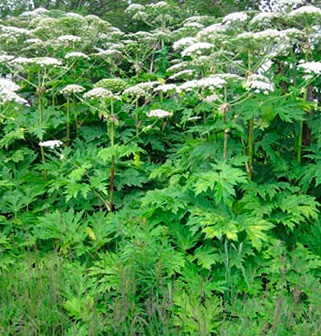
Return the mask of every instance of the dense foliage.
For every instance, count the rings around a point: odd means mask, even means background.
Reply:
[[[321,331],[321,247],[321,151],[320,83],[321,63],[321,9],[297,1],[261,2],[260,11],[235,12],[220,18],[191,14],[188,9],[179,11],[178,6],[161,1],[151,5],[131,4],[126,10],[126,17],[146,30],[127,34],[96,16],[38,9],[2,20],[0,28],[0,124],[0,176],[0,334],[6,335],[319,335]]]

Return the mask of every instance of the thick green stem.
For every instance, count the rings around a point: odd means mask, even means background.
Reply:
[[[297,162],[300,163],[301,163],[302,155],[302,148],[303,132],[303,123],[302,119],[299,123],[299,134],[298,138],[297,153]]]
[[[67,107],[66,120],[67,118],[66,123],[66,139],[68,144],[70,140],[70,95],[68,95],[67,98]]]
[[[299,133],[297,145],[297,162],[300,163],[301,163],[302,157],[302,150],[303,132],[303,120],[300,120],[299,125]],[[308,87],[307,85],[304,89],[304,93],[303,100],[304,104],[307,100],[308,94]]]
[[[114,188],[115,168],[115,157],[113,154],[111,158],[110,178],[110,189],[109,202],[110,210],[112,213],[113,209],[113,198]],[[111,118],[109,121],[109,130],[111,145],[113,148],[115,139],[114,126],[115,121],[114,120],[114,108],[113,101],[111,101]]]
[[[248,163],[248,180],[251,181],[252,179],[252,174],[253,156],[254,137],[254,118],[251,118],[248,123],[249,130],[248,139],[248,158],[249,156]]]
[[[227,117],[227,108],[228,107],[224,108],[224,114],[223,121],[225,126],[224,135],[224,145],[223,154],[224,160],[227,160],[228,144],[228,132],[229,132],[227,128],[226,129]]]

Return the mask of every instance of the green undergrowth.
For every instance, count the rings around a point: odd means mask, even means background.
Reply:
[[[232,335],[321,335],[321,216],[321,128],[320,101],[321,9],[311,6],[297,9],[283,2],[283,9],[271,8],[269,14],[252,11],[231,14],[223,18],[204,16],[162,1],[152,5],[130,5],[124,14],[130,20],[137,20],[145,30],[126,34],[96,16],[54,11],[38,10],[2,20],[0,30],[0,335],[43,336],[183,335],[189,336]]]

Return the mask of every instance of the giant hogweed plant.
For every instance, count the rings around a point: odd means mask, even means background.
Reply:
[[[83,333],[128,334],[132,333],[155,334],[161,329],[166,334],[206,335],[228,331],[236,317],[239,333],[254,325],[258,333],[268,330],[272,333],[290,330],[307,318],[317,322],[320,315],[312,308],[320,304],[314,290],[320,286],[320,253],[317,242],[320,237],[320,164],[319,63],[321,9],[311,6],[282,10],[277,6],[260,13],[241,12],[214,19],[196,16],[180,21],[166,14],[169,4],[159,2],[153,6],[129,5],[128,13],[159,30],[126,35],[97,17],[37,10],[20,16],[20,27],[12,27],[13,21],[3,21],[0,63],[3,77],[0,84],[1,158],[1,205],[0,268],[5,271],[25,251],[37,250],[44,256],[51,251],[64,260],[63,273],[74,279],[62,291],[61,307],[69,316],[76,330]],[[291,325],[282,323],[299,307],[300,313],[291,317],[295,322]],[[254,298],[262,298],[263,308],[259,308]],[[78,290],[72,287],[73,281],[82,283]],[[167,29],[170,25],[179,29],[174,33]],[[264,316],[269,316],[268,322],[261,324]],[[42,155],[38,157],[39,143]]]

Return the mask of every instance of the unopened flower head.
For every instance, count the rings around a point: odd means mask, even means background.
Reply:
[[[40,141],[39,146],[44,147],[48,147],[52,149],[56,147],[60,147],[62,145],[62,141],[58,140],[50,140],[42,142],[41,143]]]
[[[169,112],[161,109],[154,109],[156,110],[151,110],[147,115],[147,117],[149,117],[164,118],[172,116],[172,113]]]
[[[84,91],[84,87],[81,86],[76,84],[72,84],[68,85],[60,91],[60,93],[65,94],[80,93]]]
[[[78,58],[87,59],[89,58],[88,55],[85,54],[81,52],[70,52],[66,54],[65,57],[66,59],[73,58],[73,59]]]
[[[126,82],[120,78],[105,78],[107,79],[102,79],[95,84],[94,86],[98,88],[104,88],[109,90],[112,92],[120,92],[124,90],[128,86],[127,82]]]

